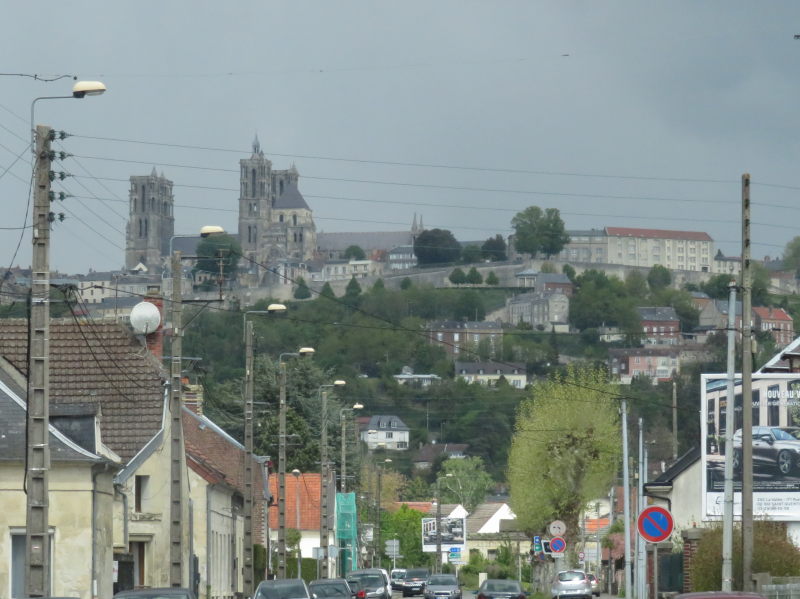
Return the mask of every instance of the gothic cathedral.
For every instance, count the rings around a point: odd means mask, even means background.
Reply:
[[[126,229],[126,246],[125,263],[128,270],[142,270],[142,267],[151,272],[160,272],[164,259],[168,256],[170,239],[174,234],[174,211],[173,182],[165,178],[163,173],[159,176],[154,168],[149,176],[130,176],[129,217]]]

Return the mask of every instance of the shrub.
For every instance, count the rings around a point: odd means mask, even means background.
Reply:
[[[783,576],[796,575],[800,568],[800,550],[788,539],[785,524],[776,522],[756,521],[754,525],[753,544],[757,549],[753,554],[752,571],[757,572],[769,572],[774,576]],[[717,590],[721,588],[722,540],[722,526],[718,525],[705,531],[699,543],[692,565],[692,575],[693,591]],[[734,531],[733,540],[733,588],[740,591],[742,587],[741,570],[741,528],[737,526]]]

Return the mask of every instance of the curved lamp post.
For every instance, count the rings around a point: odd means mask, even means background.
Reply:
[[[278,472],[278,563],[278,578],[286,579],[286,538],[285,501],[286,497],[285,486],[286,462],[286,373],[284,357],[305,357],[312,356],[316,351],[310,347],[302,347],[296,352],[281,353],[278,358],[280,391],[279,392],[279,449]]]
[[[244,430],[245,451],[244,480],[245,487],[244,506],[244,551],[243,592],[246,597],[252,596],[254,583],[254,572],[252,530],[253,473],[252,464],[253,448],[254,374],[253,323],[246,318],[252,314],[258,315],[282,313],[286,311],[286,306],[282,304],[270,304],[266,310],[254,310],[246,311],[243,315],[243,326],[245,346],[245,385]],[[267,534],[267,554],[270,555],[269,539]]]
[[[49,304],[50,282],[49,262],[50,244],[50,177],[52,128],[42,125],[34,127],[36,103],[41,100],[79,98],[103,93],[107,88],[100,82],[78,81],[73,87],[72,96],[39,96],[31,102],[31,139],[34,162],[35,186],[32,221],[33,241],[31,268],[31,303],[29,327],[28,377],[26,423],[26,503],[25,595],[38,597],[51,595],[50,571],[51,567],[48,502],[50,457],[49,438]]]
[[[320,489],[320,543],[322,558],[321,578],[328,578],[329,562],[328,555],[329,533],[328,487],[329,481],[328,447],[327,438],[328,421],[327,412],[327,389],[346,385],[346,381],[338,379],[331,384],[321,385],[318,389],[318,396],[321,396],[321,433],[320,446],[321,450],[320,461],[320,470],[321,474]]]
[[[340,493],[346,493],[346,450],[347,422],[345,414],[349,411],[354,411],[362,409],[364,407],[361,403],[357,402],[350,408],[342,408],[340,411],[341,433],[341,456]]]

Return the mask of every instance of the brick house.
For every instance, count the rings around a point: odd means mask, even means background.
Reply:
[[[793,319],[783,308],[761,307],[753,307],[754,325],[754,330],[770,332],[779,348],[787,346],[794,338]]]
[[[649,377],[655,381],[671,379],[674,372],[679,370],[679,352],[677,348],[659,347],[648,346],[640,348],[609,348],[609,369],[612,375],[623,383],[628,385],[632,378],[641,375]]]
[[[498,355],[502,347],[503,331],[501,322],[475,321],[438,321],[428,323],[427,329],[431,343],[438,344],[452,357],[464,352],[472,353],[476,352],[482,342],[487,343],[491,356]]]
[[[640,317],[643,335],[642,339],[645,344],[660,345],[674,345],[679,343],[681,338],[680,321],[674,308],[668,306],[666,307],[638,307],[637,311]]]

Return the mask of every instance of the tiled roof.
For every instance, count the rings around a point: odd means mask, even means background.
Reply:
[[[302,473],[297,478],[288,471],[285,476],[286,501],[285,506],[285,522],[287,528],[297,528],[296,521],[297,493],[299,493],[300,530],[320,530],[320,523],[321,513],[320,506],[321,492],[320,483],[321,477],[319,473]],[[278,511],[277,507],[278,487],[278,474],[273,474],[270,478],[270,490],[277,504],[269,510],[269,528],[273,530],[278,529]],[[332,492],[330,493],[331,506],[333,504]]]
[[[134,456],[161,428],[164,403],[163,368],[138,339],[123,326],[115,323],[83,323],[79,326],[72,320],[52,320],[50,327],[50,403],[99,403],[102,441],[125,461]],[[17,319],[0,319],[0,353],[18,370],[24,374],[28,371],[26,358],[28,330],[26,321]]]
[[[0,436],[0,461],[24,461],[27,447],[25,431],[26,425],[26,412],[19,388],[3,374],[0,377],[0,422],[3,430]],[[52,461],[100,461],[101,459],[71,442],[51,424],[49,430],[50,457]]]
[[[679,319],[677,313],[673,307],[668,306],[666,307],[637,307],[636,309],[641,319],[645,321],[678,321]]]
[[[504,375],[509,374],[526,374],[526,367],[524,363],[504,363],[487,361],[485,362],[463,362],[457,361],[455,364],[455,371],[456,375],[461,374],[495,374],[499,373]]]
[[[449,454],[452,453],[463,453],[467,450],[469,446],[468,444],[449,443],[429,443],[421,447],[412,461],[417,462],[431,462],[438,456],[443,453]]]
[[[665,230],[621,227],[606,227],[606,231],[609,236],[621,237],[650,238],[668,239],[698,241],[714,241],[706,232]]]
[[[282,194],[277,198],[273,207],[275,209],[298,209],[311,210],[299,190],[296,182],[294,182],[289,184]]]
[[[424,514],[429,514],[434,513],[434,506],[433,502],[417,501],[404,501],[402,502],[395,502],[392,507],[394,510],[399,509],[404,505],[405,505],[410,509],[421,512]]]
[[[410,430],[408,426],[398,417],[394,415],[373,415],[370,419],[368,426],[369,431],[370,430],[406,431]]]
[[[792,317],[781,308],[761,307],[753,307],[752,310],[757,316],[763,320],[769,320],[792,321]]]
[[[367,252],[375,250],[387,250],[399,246],[412,244],[413,238],[411,231],[403,231],[401,232],[343,232],[329,233],[321,232],[317,234],[317,246],[319,251],[343,251],[352,245],[357,245]]]

